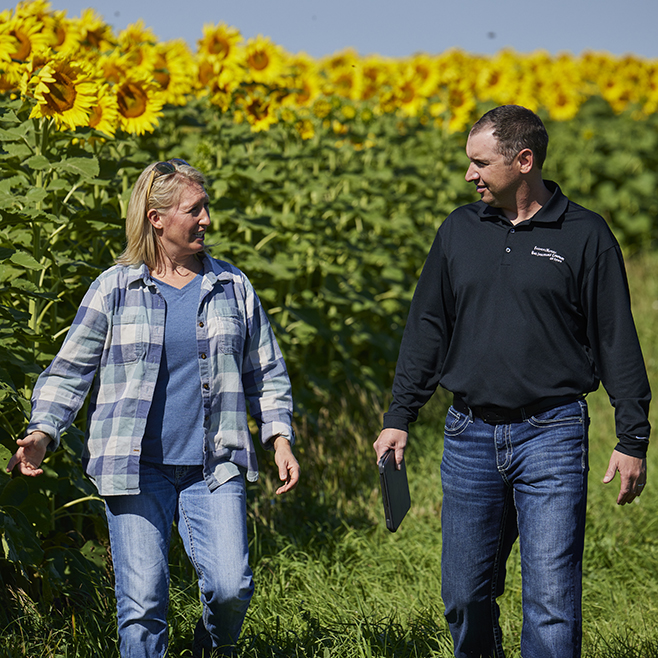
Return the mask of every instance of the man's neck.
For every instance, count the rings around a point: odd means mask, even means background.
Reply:
[[[512,207],[502,208],[504,214],[509,221],[514,225],[518,224],[531,218],[550,200],[552,194],[541,179],[534,185],[527,185],[522,187],[517,191],[516,202]]]

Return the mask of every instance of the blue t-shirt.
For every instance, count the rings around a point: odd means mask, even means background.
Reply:
[[[142,443],[141,459],[148,462],[175,465],[199,465],[203,463],[203,449],[204,435],[201,385],[198,361],[196,334],[196,318],[199,301],[202,276],[198,274],[180,290],[156,279],[159,291],[166,303],[166,317],[162,358],[157,381]]]

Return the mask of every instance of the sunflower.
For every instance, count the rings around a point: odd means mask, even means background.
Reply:
[[[331,128],[333,132],[337,135],[341,135],[349,133],[349,127],[344,124],[336,119],[331,121]]]
[[[99,88],[97,103],[92,109],[89,119],[89,126],[94,129],[107,135],[113,137],[119,124],[119,114],[117,98],[108,84],[104,84]]]
[[[480,101],[492,100],[496,103],[502,105],[516,102],[522,76],[520,71],[519,58],[510,50],[506,49],[501,51],[493,58],[484,62],[477,70],[475,80],[475,93]]]
[[[16,7],[14,15],[18,18],[34,17],[41,26],[41,30],[47,37],[47,45],[59,52],[65,51],[69,52],[73,50],[77,41],[75,37],[75,30],[71,30],[68,19],[66,19],[66,11],[51,11],[50,4],[47,0],[32,0],[28,2],[19,2]]]
[[[325,71],[326,75],[330,77],[333,71],[340,70],[358,65],[360,60],[357,51],[352,48],[347,48],[322,60],[321,65],[322,69]]]
[[[585,91],[586,86],[581,76],[580,68],[574,58],[568,55],[563,54],[553,59],[542,68],[541,72],[543,80],[537,86],[537,93],[539,101],[548,111],[551,117],[556,120],[569,120],[575,117],[586,97]]]
[[[396,112],[398,105],[398,100],[394,89],[387,89],[380,92],[377,98],[377,102],[375,106],[375,112],[378,114],[391,114]]]
[[[3,25],[0,21],[0,63],[11,63],[13,53],[17,51],[19,46],[19,42],[17,38],[2,27]]]
[[[115,90],[118,106],[120,127],[126,132],[139,135],[153,131],[158,124],[158,120],[162,113],[162,108],[165,102],[164,95],[159,91],[155,82],[137,71],[129,74],[123,81],[116,85]]]
[[[15,50],[9,53],[10,58],[16,61],[27,61],[31,56],[33,50],[42,50],[48,47],[50,38],[47,32],[43,32],[43,24],[35,15],[15,15],[8,20],[3,26],[2,33],[14,38],[16,46]]]
[[[360,98],[363,85],[363,80],[361,66],[353,65],[348,67],[331,69],[329,73],[329,79],[323,88],[323,92],[328,96],[335,95],[341,96],[352,100],[356,100]]]
[[[103,52],[110,50],[115,46],[116,40],[110,26],[104,22],[103,18],[92,9],[85,9],[79,18],[72,19],[73,26],[78,32],[81,44],[86,47],[94,49]]]
[[[451,132],[460,132],[464,130],[472,123],[476,107],[476,98],[471,88],[466,80],[464,83],[452,85],[448,91],[448,107],[451,115],[448,122],[448,130]]]
[[[118,40],[119,50],[124,53],[131,63],[131,66],[136,68],[145,73],[151,73],[156,65],[157,56],[155,49],[157,42],[157,38],[152,30],[146,27],[143,20],[139,19],[136,23],[130,24],[118,34]]]
[[[284,51],[278,46],[272,43],[268,38],[259,35],[248,40],[245,50],[245,64],[247,68],[246,76],[247,80],[262,84],[269,85],[276,83],[284,70],[285,56]]]
[[[155,56],[154,63],[153,76],[164,94],[166,103],[178,105],[184,105],[187,100],[187,96],[193,89],[193,77],[189,72],[194,70],[194,61],[185,41],[181,39],[157,44],[153,50]]]
[[[405,115],[414,117],[418,115],[423,108],[426,102],[426,98],[422,91],[423,85],[423,81],[418,77],[413,69],[403,65],[392,83],[392,101],[396,107]]]
[[[439,78],[439,70],[433,57],[423,53],[419,53],[403,63],[405,72],[405,77],[412,78],[419,94],[427,98],[431,97],[435,93]]]
[[[579,57],[579,67],[582,77],[588,81],[595,84],[599,79],[611,65],[612,59],[608,53],[593,51],[586,51]]]
[[[15,15],[18,17],[34,16],[43,22],[51,13],[50,8],[50,2],[47,0],[28,0],[18,2],[15,9]]]
[[[632,56],[628,55],[621,58],[618,62],[616,68],[617,75],[624,80],[624,85],[626,89],[625,94],[628,98],[628,103],[637,103],[644,97],[646,92],[650,86],[650,69],[645,60]]]
[[[311,73],[306,73],[286,80],[286,86],[287,92],[282,101],[284,105],[299,107],[309,107],[321,94],[321,84],[318,76]]]
[[[565,121],[573,119],[577,114],[584,99],[580,91],[569,84],[555,80],[552,85],[546,87],[546,92],[543,99],[543,105],[547,108],[551,118],[560,121]]]
[[[652,114],[658,112],[658,62],[654,61],[654,63],[648,65],[647,74],[648,82],[645,99],[642,109],[645,114]]]
[[[100,54],[96,60],[96,68],[101,78],[110,83],[117,84],[123,81],[128,75],[132,68],[130,62],[129,57],[124,53],[114,50]]]
[[[54,119],[58,127],[65,127],[73,130],[78,126],[87,126],[92,107],[97,103],[98,93],[98,83],[94,81],[87,66],[64,55],[59,55],[46,64],[34,75],[30,79],[24,89],[28,94],[33,96],[36,101],[29,118],[49,117]]]
[[[314,103],[312,107],[312,111],[315,116],[320,119],[324,119],[330,114],[332,110],[332,106],[330,102],[323,98],[318,98]]]
[[[294,76],[315,75],[319,75],[319,67],[317,61],[305,52],[299,52],[293,55],[290,55],[287,62],[289,75]]]
[[[238,63],[236,58],[221,60],[206,60],[198,63],[198,84],[199,94],[208,93],[212,104],[220,107],[225,112],[232,101],[232,95],[240,86],[244,79],[244,70]]]
[[[394,76],[394,68],[392,62],[375,56],[371,56],[362,61],[361,68],[362,81],[360,93],[361,100],[369,100],[381,94],[383,90],[390,87],[390,83]]]
[[[297,121],[295,125],[295,129],[303,140],[307,140],[312,139],[315,135],[315,128],[313,122],[309,119],[302,119]]]
[[[52,37],[51,46],[56,52],[67,53],[78,53],[81,49],[81,43],[82,39],[79,29],[79,23],[75,21],[68,19],[65,11],[57,11],[52,13],[52,24],[51,22]]]
[[[304,53],[299,53],[290,57],[288,64],[288,73],[280,80],[287,92],[282,102],[287,106],[306,107],[310,106],[321,93],[321,80],[316,62]]]
[[[243,40],[239,30],[224,23],[220,23],[216,25],[208,24],[204,24],[203,29],[203,37],[197,41],[197,55],[201,58],[206,58],[212,60],[220,60],[231,59],[235,54],[236,49]]]
[[[269,129],[269,127],[278,121],[277,114],[277,107],[273,99],[269,96],[262,95],[258,93],[250,93],[238,98],[238,104],[241,109],[241,113],[250,125],[252,132],[258,132]]]
[[[536,112],[542,103],[548,88],[553,85],[554,60],[547,50],[538,50],[524,57],[520,63],[521,67],[514,102]]]

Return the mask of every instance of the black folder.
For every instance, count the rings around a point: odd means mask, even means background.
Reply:
[[[403,460],[398,471],[395,462],[395,454],[393,450],[388,450],[379,461],[380,482],[387,527],[392,533],[397,530],[410,507],[410,497],[405,464]]]

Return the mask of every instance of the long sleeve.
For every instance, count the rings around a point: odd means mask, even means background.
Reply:
[[[53,438],[55,448],[59,445],[61,433],[71,425],[83,404],[99,365],[107,335],[108,325],[107,316],[104,310],[102,297],[96,281],[85,295],[70,329],[60,350],[51,363],[38,378],[32,397],[32,413],[27,433],[39,430],[45,432]]]
[[[615,246],[603,252],[589,270],[583,290],[583,305],[588,313],[587,333],[594,360],[602,382],[615,409],[616,434],[619,440],[617,450],[636,457],[645,457],[650,429],[648,414],[651,392],[639,342],[631,311],[630,298],[621,251]]]
[[[283,436],[293,443],[294,435],[292,428],[292,396],[291,387],[284,360],[262,305],[251,285],[245,277],[245,303],[247,314],[247,333],[244,352],[242,377],[245,395],[249,405],[249,412],[259,426],[260,440],[264,446],[270,447],[271,440],[277,436]]]
[[[398,359],[393,387],[393,402],[384,417],[384,427],[407,430],[410,423],[416,420],[419,410],[429,399],[437,388],[453,329],[455,312],[455,300],[451,288],[447,262],[443,249],[440,230],[434,241],[415,290],[404,332]]]

